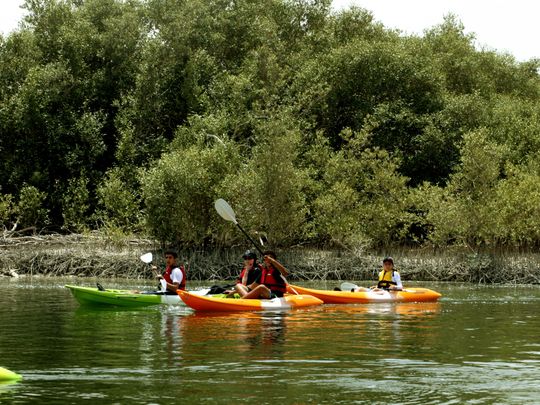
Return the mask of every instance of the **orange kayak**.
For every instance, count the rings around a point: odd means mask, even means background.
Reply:
[[[425,288],[406,288],[401,291],[361,291],[357,292],[343,291],[320,290],[301,287],[294,285],[288,285],[288,292],[296,291],[300,294],[308,294],[318,298],[328,304],[331,303],[335,304],[364,303],[391,302],[428,302],[437,300],[442,296],[438,292]]]
[[[195,310],[202,311],[218,311],[222,312],[233,311],[255,311],[276,310],[298,308],[323,304],[323,301],[311,295],[286,295],[282,298],[266,299],[252,299],[222,298],[196,295],[186,291],[178,291],[179,296],[184,302],[188,306]]]

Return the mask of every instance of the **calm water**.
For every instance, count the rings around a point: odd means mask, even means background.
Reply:
[[[540,286],[490,287],[449,284],[422,284],[444,294],[439,303],[411,304],[332,305],[294,311],[273,313],[197,314],[183,307],[165,307],[140,310],[104,310],[81,308],[63,284],[92,285],[92,280],[34,278],[25,280],[0,280],[0,365],[23,375],[23,382],[0,386],[0,403],[63,403],[68,404],[91,403],[145,404],[200,403],[316,404],[325,403],[463,404],[509,404],[540,403],[540,321],[538,315],[540,303]],[[99,280],[107,287],[141,287],[141,281]],[[314,287],[333,288],[334,283],[309,285]]]

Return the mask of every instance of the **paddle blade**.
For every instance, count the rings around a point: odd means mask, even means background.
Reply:
[[[219,215],[223,218],[228,221],[232,221],[233,223],[237,224],[234,211],[226,201],[220,198],[221,199],[216,200],[215,203],[215,208]]]
[[[144,262],[145,263],[150,264],[152,262],[153,258],[153,256],[151,252],[147,253],[146,253],[140,256],[140,260]]]
[[[256,233],[259,239],[260,245],[263,246],[265,245],[265,242],[268,242],[268,239],[266,234],[261,232],[256,231],[255,233]]]
[[[354,289],[358,288],[358,285],[348,282],[345,282],[341,283],[340,287],[342,291],[349,291],[349,292]]]

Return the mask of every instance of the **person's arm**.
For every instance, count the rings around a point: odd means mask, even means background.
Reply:
[[[167,290],[174,292],[177,292],[179,285],[180,284],[175,282],[171,284],[165,281]]]
[[[402,290],[403,288],[403,287],[400,276],[399,272],[395,272],[393,277],[396,283],[396,285],[391,289],[398,290]]]
[[[241,272],[239,279],[239,282],[236,284],[241,284],[245,286],[247,286],[247,284],[250,274],[249,274],[251,270],[247,267],[244,267]]]
[[[254,289],[259,285],[261,285],[256,281],[254,282],[248,286],[247,286],[250,291]]]
[[[285,278],[289,274],[286,268],[278,261],[270,256],[265,256],[265,260],[268,260]]]
[[[259,274],[253,282],[248,286],[247,286],[249,291],[253,290],[255,288],[259,285],[260,285],[262,277],[262,273],[259,273]]]
[[[171,276],[173,283],[166,283],[167,290],[174,292],[176,292],[182,282],[183,278],[183,274],[181,270],[177,267],[173,269]]]
[[[159,288],[161,292],[166,292],[167,290],[167,284],[163,277],[158,271],[158,267],[154,265],[151,266],[153,267],[151,267],[156,277],[160,284],[158,287],[158,290]]]

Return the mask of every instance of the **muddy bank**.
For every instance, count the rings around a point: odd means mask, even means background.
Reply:
[[[33,275],[149,279],[153,277],[149,266],[139,260],[140,255],[147,252],[153,252],[157,265],[163,266],[162,248],[157,242],[143,239],[115,239],[100,235],[39,236],[0,239],[0,276],[12,277]],[[404,281],[445,281],[483,283],[540,284],[540,255],[532,253],[478,253],[455,250],[435,253],[424,250],[401,249],[391,252]],[[382,254],[363,252],[331,251],[310,249],[293,249],[278,252],[279,258],[291,272],[289,281],[344,280],[376,280]],[[179,250],[179,259],[187,265],[190,280],[234,280],[241,267],[241,256],[246,246],[234,249],[216,249],[209,251],[199,249]]]

